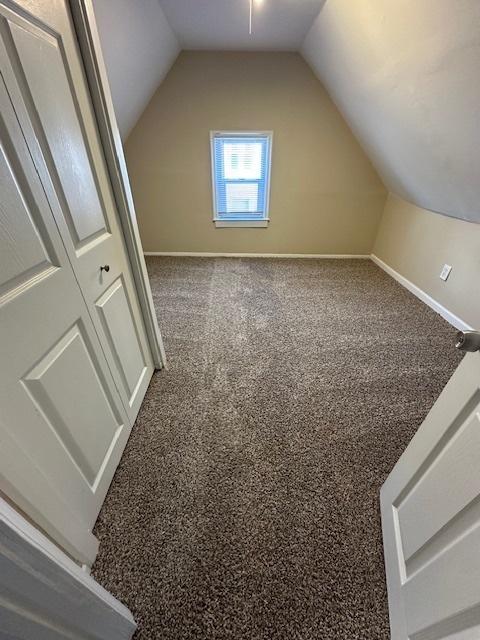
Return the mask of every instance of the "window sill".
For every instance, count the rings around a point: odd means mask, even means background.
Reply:
[[[248,227],[253,228],[264,228],[268,227],[269,219],[259,220],[223,220],[213,219],[216,228],[225,228],[229,227],[246,228]]]

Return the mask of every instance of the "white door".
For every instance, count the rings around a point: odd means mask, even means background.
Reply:
[[[57,224],[118,390],[130,420],[134,421],[153,372],[153,364],[113,197],[71,18],[66,0],[21,0],[15,3],[1,0],[0,15],[2,73]]]
[[[0,0],[0,192],[0,324],[1,332],[0,395],[0,489],[77,559],[91,565],[99,546],[91,531],[153,372],[153,366],[108,178],[67,4],[62,0]]]
[[[480,352],[466,355],[386,481],[381,492],[381,506],[392,640],[438,640],[472,640],[480,638]]]
[[[0,311],[1,343],[0,378],[0,488],[54,538],[79,558],[91,562],[96,550],[95,540],[90,533],[129,434],[131,423],[118,393],[58,230],[3,80],[0,75]]]

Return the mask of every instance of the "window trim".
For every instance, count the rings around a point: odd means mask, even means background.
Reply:
[[[248,227],[255,228],[268,227],[270,219],[269,213],[271,182],[272,164],[273,131],[254,131],[210,130],[211,175],[212,183],[213,221],[216,228],[244,228]],[[265,178],[265,188],[266,192],[264,218],[255,220],[243,219],[240,216],[235,219],[229,220],[217,217],[217,200],[215,174],[215,150],[214,146],[216,137],[230,137],[228,136],[241,138],[256,137],[268,137],[268,149],[267,166]]]

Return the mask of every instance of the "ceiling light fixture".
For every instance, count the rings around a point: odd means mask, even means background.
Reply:
[[[263,0],[249,0],[249,34],[252,35],[253,31],[253,26],[252,28],[253,22],[253,14],[254,4],[255,4],[259,6],[263,3]]]

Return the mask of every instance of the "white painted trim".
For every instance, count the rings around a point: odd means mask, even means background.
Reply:
[[[216,228],[267,228],[269,223],[269,219],[255,220],[236,220],[214,219],[213,221]]]
[[[159,369],[167,364],[165,352],[156,314],[145,262],[124,154],[115,114],[94,13],[93,0],[69,0],[75,29],[84,65],[107,166],[121,224],[135,286],[141,309],[154,365]]]
[[[471,326],[446,308],[424,291],[375,255],[371,253],[371,260],[384,271],[431,308],[439,314],[454,327],[460,330],[472,330]]]
[[[0,574],[0,617],[2,621],[2,629],[10,638],[10,633],[15,632],[15,637],[51,637],[80,638],[93,636],[99,640],[129,640],[136,629],[136,624],[130,611],[92,578],[89,573],[80,567],[5,501],[0,497],[0,559],[2,567]]]
[[[182,257],[201,257],[210,258],[215,257],[238,258],[274,258],[297,259],[370,259],[370,254],[302,254],[270,253],[229,253],[207,252],[163,252],[159,251],[149,252],[144,253],[145,256],[159,256]]]

